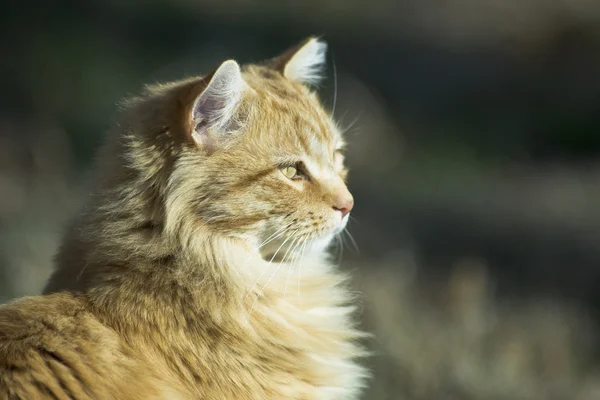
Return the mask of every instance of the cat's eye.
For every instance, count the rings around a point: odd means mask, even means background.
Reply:
[[[298,171],[296,167],[290,166],[285,167],[281,168],[282,173],[288,178],[291,179],[295,179],[298,175]]]

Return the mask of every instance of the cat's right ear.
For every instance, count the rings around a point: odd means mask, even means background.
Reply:
[[[309,38],[285,51],[284,53],[266,62],[269,67],[278,71],[286,78],[293,81],[309,85],[316,85],[323,79],[323,72],[326,62],[326,57],[327,43],[316,37],[309,37]]]
[[[189,125],[191,139],[200,147],[209,151],[214,146],[221,136],[227,135],[236,124],[236,112],[245,92],[248,88],[242,76],[239,64],[233,60],[229,60],[222,63],[218,69],[214,72],[203,90],[194,100],[190,115],[191,121]]]

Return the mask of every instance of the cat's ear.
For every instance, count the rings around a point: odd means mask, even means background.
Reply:
[[[191,112],[191,138],[200,146],[204,148],[212,146],[215,136],[226,135],[235,123],[235,116],[240,102],[247,87],[241,73],[240,66],[233,60],[229,60],[222,63],[218,69],[213,73],[208,83],[201,93],[195,98]]]
[[[287,50],[279,56],[269,61],[270,67],[277,70],[282,73],[284,77],[294,81],[310,85],[316,85],[322,80],[324,70],[326,63],[326,56],[327,44],[323,41],[315,37],[311,37]]]

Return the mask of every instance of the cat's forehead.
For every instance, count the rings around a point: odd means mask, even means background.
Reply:
[[[289,81],[278,74],[264,70],[251,80],[251,85],[260,98],[262,120],[266,123],[276,124],[280,135],[286,133],[298,136],[298,139],[309,153],[317,153],[323,150],[323,147],[339,147],[343,145],[341,135],[335,123],[329,114],[322,106],[316,94],[303,85]]]
[[[287,99],[280,103],[276,98],[272,103],[275,116],[277,133],[288,144],[294,146],[294,150],[303,153],[311,158],[328,162],[336,148],[341,146],[341,136],[336,126],[330,116],[321,106],[317,100],[309,97],[294,99]]]

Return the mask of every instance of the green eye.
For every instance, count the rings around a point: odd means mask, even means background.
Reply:
[[[298,176],[297,175],[298,172],[296,168],[291,166],[289,166],[281,169],[282,173],[288,178],[291,179],[293,179]]]

